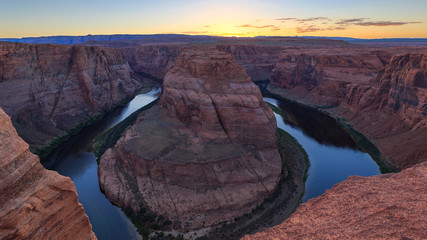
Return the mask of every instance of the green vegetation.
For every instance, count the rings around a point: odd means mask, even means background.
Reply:
[[[279,209],[285,209],[291,207],[295,210],[301,201],[304,194],[304,189],[298,197],[297,205],[293,206],[288,206],[289,202],[293,193],[297,191],[297,184],[304,184],[297,182],[303,180],[304,183],[308,175],[309,164],[310,166],[308,155],[296,139],[283,130],[278,129],[277,136],[277,143],[282,162],[282,172],[280,181],[275,191],[258,206],[251,211],[239,217],[236,217],[233,222],[224,224],[211,232],[206,236],[197,238],[198,240],[219,239],[240,239],[243,235],[262,227],[276,214]]]
[[[139,109],[130,115],[124,120],[108,130],[95,139],[93,143],[93,150],[95,154],[98,158],[109,148],[113,147],[121,136],[123,132],[127,129],[127,127],[134,124],[139,114],[157,104],[158,100],[154,100],[154,101]]]
[[[342,128],[349,134],[360,148],[371,156],[371,157],[377,164],[380,168],[381,173],[386,173],[397,172],[397,169],[387,164],[383,161],[381,161],[381,157],[382,157],[381,153],[375,145],[366,137],[362,134],[357,131],[350,125],[346,123],[345,123],[340,119],[336,120]]]
[[[255,82],[259,87],[264,97],[271,97],[283,101],[294,103],[307,108],[319,111],[335,119],[338,125],[350,135],[361,150],[369,154],[371,157],[377,164],[380,168],[381,173],[397,172],[396,168],[392,166],[381,160],[383,157],[381,153],[375,145],[365,136],[356,130],[342,119],[336,118],[332,116],[326,112],[321,110],[337,107],[335,106],[315,106],[305,105],[287,98],[277,94],[271,93],[267,88],[269,85],[269,80],[264,80]],[[279,113],[283,111],[278,108],[269,104],[273,111],[274,111],[286,119],[286,113]]]
[[[66,140],[70,137],[78,133],[81,129],[94,123],[100,120],[105,116],[108,111],[106,112],[105,112],[89,118],[89,119],[84,122],[79,124],[72,128],[68,130],[66,130],[66,133],[60,136],[56,137],[43,146],[39,148],[34,151],[34,154],[38,155],[40,159],[43,159],[49,155],[51,151],[55,149],[58,145]]]

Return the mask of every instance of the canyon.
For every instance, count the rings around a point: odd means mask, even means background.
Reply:
[[[99,166],[99,178],[100,186],[111,201],[123,208],[131,208],[133,212],[149,211],[165,217],[171,221],[172,228],[181,232],[185,229],[195,230],[216,225],[233,219],[251,211],[274,192],[281,178],[282,164],[277,145],[277,128],[275,119],[272,111],[263,100],[259,89],[245,72],[234,60],[231,55],[212,48],[186,50],[182,52],[164,78],[159,104],[141,113],[134,124],[125,131],[114,147],[109,149],[101,156]]]
[[[266,92],[315,108],[335,118],[339,123],[353,128],[371,140],[382,154],[378,161],[390,169],[397,169],[403,172],[372,177],[351,177],[320,196],[304,204],[283,224],[247,238],[304,238],[333,236],[340,238],[363,236],[367,238],[425,238],[426,220],[425,197],[427,151],[425,145],[427,129],[427,47],[410,46],[386,47],[349,44],[343,41],[320,39],[278,38],[245,39],[213,38],[190,41],[179,37],[157,42],[156,38],[85,42],[80,45],[65,45],[0,43],[0,105],[11,118],[1,111],[2,162],[2,199],[1,238],[54,237],[61,233],[63,238],[95,239],[88,219],[78,202],[73,183],[68,179],[44,169],[28,149],[41,155],[46,154],[67,136],[76,132],[81,126],[89,124],[137,93],[141,89],[151,87],[154,80],[164,79],[160,103],[139,115],[135,124],[127,129],[114,147],[102,156],[99,167],[99,184],[111,201],[130,212],[149,216],[159,223],[161,230],[198,229],[231,220],[250,211],[274,191],[280,178],[281,164],[277,149],[275,117],[264,103],[258,88],[249,81],[268,82]],[[47,221],[47,228],[40,228],[38,223]],[[339,229],[354,229],[354,232],[343,232]],[[4,211],[18,211],[10,215]],[[26,168],[26,172],[16,170]]]
[[[32,151],[40,153],[49,151],[60,140],[56,139],[78,129],[81,125],[94,120],[107,111],[114,108],[123,100],[132,96],[148,82],[143,78],[132,71],[119,50],[102,48],[65,45],[31,45],[19,43],[0,43],[0,105],[8,115],[12,116],[12,121],[20,136],[29,144]]]
[[[28,145],[18,135],[12,124],[10,117],[0,108],[0,164],[1,168],[0,175],[0,239],[78,239],[85,240],[96,239],[91,225],[82,205],[78,201],[76,190],[71,179],[64,177],[53,171],[46,170],[40,163],[38,157],[31,153]]]
[[[382,154],[381,161],[398,169],[403,169],[427,160],[427,155],[424,144],[424,139],[427,133],[427,68],[426,64],[427,48],[419,49],[392,49],[382,50],[360,49],[328,49],[312,50],[297,49],[283,51],[272,73],[270,91],[299,102],[321,108],[326,112],[349,123],[358,131],[364,134],[373,141]],[[393,54],[391,50],[395,50]]]

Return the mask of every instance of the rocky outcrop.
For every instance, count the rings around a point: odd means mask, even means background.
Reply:
[[[280,225],[250,236],[246,236],[242,239],[375,239],[427,239],[427,191],[426,187],[427,181],[427,163],[422,163],[411,168],[406,169],[399,173],[368,177],[352,176],[327,191],[322,195],[302,204],[291,217]]]
[[[281,176],[281,160],[277,149],[276,134],[276,123],[273,113],[262,100],[260,91],[230,55],[213,49],[184,51],[176,61],[174,66],[165,77],[160,103],[161,107],[155,107],[141,114],[134,125],[125,132],[114,147],[107,150],[100,160],[99,171],[100,186],[111,201],[123,208],[130,208],[136,212],[146,208],[173,221],[174,229],[197,229],[232,220],[236,217],[248,212],[259,204],[275,190]]]
[[[172,68],[176,59],[184,49],[190,49],[196,47],[201,47],[194,44],[190,46],[183,44],[153,44],[149,45],[123,48],[121,49],[132,70],[138,73],[152,76],[159,79],[163,79],[168,71]],[[270,74],[274,66],[278,59],[280,52],[283,47],[277,46],[247,45],[231,44],[220,44],[214,45],[219,51],[230,53],[237,62],[242,66],[253,81],[262,80],[270,79]]]
[[[30,45],[18,43],[6,43],[0,45],[0,105],[7,114],[11,116],[14,124],[20,136],[34,149],[44,145],[55,137],[65,134],[67,130],[71,129],[84,122],[118,105],[121,100],[132,95],[143,86],[143,79],[131,71],[119,50],[95,47],[52,45]]]
[[[155,45],[140,46],[136,47],[123,48],[121,49],[126,60],[129,64],[132,70],[136,72],[141,74],[145,74],[159,79],[163,79],[166,74],[172,67],[176,58],[177,58],[183,49],[183,45],[170,44],[168,45],[159,45],[155,44]]]
[[[329,108],[328,112],[337,117],[344,118],[352,124],[356,129],[364,134],[373,141],[384,155],[383,161],[396,167],[402,169],[427,160],[427,153],[423,148],[427,124],[427,112],[426,105],[427,99],[426,78],[426,56],[425,49],[414,50],[413,53],[399,54],[406,49],[396,49],[397,55],[393,56],[390,52],[383,50],[372,50],[364,48],[350,48],[338,50],[325,49],[311,50],[311,53],[303,50],[299,53],[283,51],[271,77],[271,85],[282,88],[286,97],[305,103]]]
[[[78,200],[74,185],[70,178],[64,177],[55,172],[46,170],[40,163],[38,158],[28,150],[28,144],[19,138],[12,124],[9,116],[0,108],[0,213],[0,239],[79,239],[83,240],[96,239],[87,215]]]
[[[205,142],[214,141],[218,142],[251,144],[262,146],[276,146],[276,122],[273,114],[269,107],[263,102],[259,88],[251,82],[250,78],[230,55],[212,49],[205,52],[189,50],[182,53],[164,79],[160,105],[165,108],[174,116],[194,129]]]

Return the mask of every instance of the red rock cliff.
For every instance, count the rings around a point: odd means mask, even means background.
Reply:
[[[17,133],[12,125],[10,117],[0,108],[0,213],[0,239],[79,239],[83,240],[96,239],[87,215],[78,200],[74,185],[70,178],[64,177],[53,171],[46,170],[40,163],[38,158],[30,152],[26,143],[18,137]]]
[[[374,142],[385,156],[383,160],[396,167],[402,169],[427,160],[427,152],[424,147],[425,137],[427,133],[427,119],[426,56],[425,49],[414,49],[412,53],[400,54],[393,56],[390,50],[371,50],[364,48],[351,48],[347,49],[323,49],[313,50],[283,51],[277,64],[271,75],[271,84],[286,90],[282,92],[288,97],[305,103],[329,107],[328,112],[335,116],[346,118],[356,129],[364,134]],[[405,52],[409,49],[395,49],[396,52]]]
[[[250,211],[274,191],[280,179],[281,161],[276,142],[276,124],[273,113],[262,100],[260,91],[250,80],[243,70],[233,59],[231,55],[213,49],[184,51],[176,61],[174,66],[165,77],[160,103],[163,108],[155,107],[141,114],[135,124],[124,133],[113,148],[107,150],[100,160],[99,171],[100,186],[110,200],[120,206],[138,211],[145,207],[156,213],[166,216],[181,228],[196,229],[231,220]]]
[[[83,122],[115,106],[123,99],[134,94],[143,84],[142,79],[131,71],[129,66],[124,60],[120,51],[116,49],[93,47],[56,45],[32,45],[16,43],[1,43],[0,48],[0,105],[11,117],[18,132],[32,147],[36,148],[45,144],[54,137],[64,134],[66,130],[70,129]]]

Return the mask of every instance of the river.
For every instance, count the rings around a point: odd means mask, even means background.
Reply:
[[[85,128],[76,135],[72,137],[55,149],[43,163],[47,169],[54,170],[62,175],[70,177],[75,184],[79,200],[83,205],[93,227],[94,231],[99,240],[128,239],[139,239],[140,237],[133,225],[120,209],[112,204],[100,190],[98,182],[96,157],[91,149],[91,142],[100,134],[124,119],[138,109],[146,105],[158,97],[160,89],[158,88],[148,93],[138,95],[123,108],[111,113],[100,122]],[[302,201],[318,196],[335,184],[344,180],[350,175],[356,175],[367,176],[380,174],[379,168],[367,153],[362,152],[355,144],[346,132],[341,129],[332,118],[313,110],[302,108],[291,103],[281,102],[271,98],[264,98],[265,100],[283,109],[292,121],[288,121],[275,113],[278,127],[286,131],[298,140],[309,155],[311,165],[306,183],[306,193]]]

